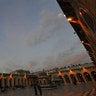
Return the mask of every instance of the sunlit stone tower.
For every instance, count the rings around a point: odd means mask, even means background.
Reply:
[[[76,33],[80,39],[82,44],[83,44],[87,51],[88,51],[88,55],[89,54],[91,59],[96,66],[96,0],[57,0],[58,3],[61,8],[66,16],[67,19],[70,23],[76,32]]]

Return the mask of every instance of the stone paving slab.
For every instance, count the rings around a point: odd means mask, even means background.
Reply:
[[[43,96],[96,96],[96,82],[95,84],[89,83],[90,84],[86,84],[74,85],[68,85],[60,86],[56,88],[50,89],[42,89],[43,92]],[[0,96],[35,96],[34,93],[34,89],[31,87],[27,87],[29,88],[20,89],[22,88],[14,89],[16,90],[8,89],[8,90],[4,92],[0,92]],[[38,96],[40,96],[39,94]]]

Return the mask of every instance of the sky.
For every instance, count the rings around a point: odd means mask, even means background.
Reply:
[[[74,30],[66,19],[56,0],[0,0],[0,72],[10,72],[19,69],[30,70],[31,72],[49,69],[56,67],[60,67],[69,66],[72,64],[82,64],[90,62],[90,59],[86,51],[86,50],[80,42],[79,38],[78,38],[77,34],[74,34]]]

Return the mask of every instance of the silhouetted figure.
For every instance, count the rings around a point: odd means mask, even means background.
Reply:
[[[35,92],[35,96],[39,95],[38,94],[39,91],[40,96],[42,96],[42,90],[37,78],[36,79],[34,78],[33,80],[34,84],[33,85]]]

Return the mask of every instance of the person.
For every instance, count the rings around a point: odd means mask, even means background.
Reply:
[[[34,78],[33,81],[34,82],[33,85],[35,93],[35,96],[39,95],[38,94],[39,91],[40,96],[42,96],[42,90],[40,85],[38,81],[38,78]]]

